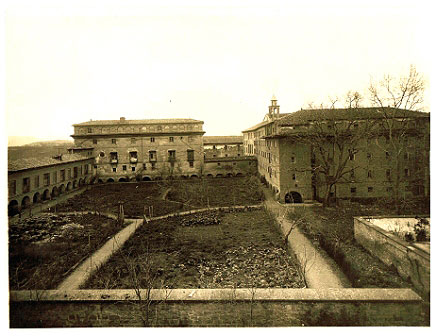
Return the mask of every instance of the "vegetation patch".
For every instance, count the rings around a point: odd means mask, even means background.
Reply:
[[[168,180],[156,182],[121,183],[111,183],[93,186],[85,192],[70,199],[56,207],[56,211],[84,211],[89,210],[117,214],[120,202],[122,202],[126,217],[143,217],[144,211],[147,216],[151,207],[153,216],[159,216],[175,212],[210,207],[259,204],[262,200],[263,196],[256,178],[242,177],[240,178],[228,178],[185,180]]]
[[[85,284],[84,288],[96,288],[100,289],[123,288],[215,288],[271,287],[298,288],[303,287],[303,282],[298,272],[296,261],[286,253],[286,249],[271,217],[263,209],[247,212],[216,212],[211,216],[217,216],[220,223],[216,225],[200,225],[184,226],[180,225],[182,220],[189,220],[193,222],[203,214],[169,218],[152,222],[141,227],[109,261]]]
[[[9,278],[10,288],[15,290],[32,289],[55,289],[60,283],[72,270],[104,244],[107,240],[119,231],[122,227],[118,225],[116,221],[105,217],[90,214],[80,215],[60,215],[50,214],[25,219],[9,225]]]
[[[352,208],[337,208],[333,209],[325,208],[295,209],[295,212],[289,214],[289,219],[295,221],[299,221],[299,226],[308,237],[311,238],[312,242],[325,250],[336,262],[347,276],[351,282],[353,287],[358,288],[378,287],[381,288],[411,288],[412,284],[402,279],[395,270],[391,269],[369,253],[354,240],[353,225],[353,216],[368,215],[367,208],[354,207]]]

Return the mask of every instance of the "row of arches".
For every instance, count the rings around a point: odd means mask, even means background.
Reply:
[[[143,182],[164,180],[162,176],[157,176],[153,177],[149,176],[138,176],[135,178],[131,178],[127,176],[116,178],[111,177],[106,179],[100,178],[98,179],[97,183],[101,184],[104,183],[110,183],[121,182],[119,183],[128,182],[138,182],[143,181]],[[231,174],[233,173],[222,174],[220,173],[215,175],[210,173],[206,175],[206,178],[211,178],[234,177],[241,177],[245,175],[243,173]],[[190,175],[181,175],[180,177],[176,177],[170,176],[166,179],[175,179],[179,178],[184,179],[196,179],[200,177],[194,173]]]
[[[50,191],[50,188],[48,188],[43,191],[38,191],[31,195],[27,195],[22,198],[20,203],[16,198],[11,200],[8,205],[8,215],[13,216],[17,214],[21,211],[25,209],[29,208],[33,205],[54,199],[63,194],[72,190],[80,187],[86,184],[86,178],[81,178],[81,179],[68,182],[67,184],[62,184],[58,186],[53,186]]]

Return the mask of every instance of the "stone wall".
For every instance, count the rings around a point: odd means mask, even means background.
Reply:
[[[395,268],[404,279],[409,279],[419,292],[425,297],[429,297],[430,287],[430,254],[415,244],[408,243],[394,235],[370,223],[366,218],[360,217],[354,217],[354,236],[357,242],[387,265]]]
[[[150,300],[140,301],[134,290],[81,290],[65,292],[61,291],[12,291],[10,297],[10,327],[111,327],[120,326],[124,327],[159,326],[217,327],[272,326],[278,327],[312,325],[412,326],[429,324],[421,318],[421,298],[410,289],[255,289],[185,289],[151,290]],[[146,291],[142,289],[141,296],[146,297]]]

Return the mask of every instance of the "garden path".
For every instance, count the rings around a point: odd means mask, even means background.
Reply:
[[[288,238],[288,245],[294,253],[305,271],[306,282],[309,288],[336,288],[351,287],[347,278],[342,272],[334,261],[315,247],[297,227],[294,227],[291,232]],[[265,189],[265,194],[266,198],[264,202],[266,208],[272,212],[276,218],[281,230],[284,235],[288,233],[292,226],[292,222],[285,218],[287,208],[274,200],[272,193]]]

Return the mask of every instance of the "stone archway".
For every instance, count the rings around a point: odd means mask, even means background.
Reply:
[[[106,182],[109,183],[113,183],[114,181],[114,179],[112,178],[108,178]]]
[[[142,177],[142,181],[152,181],[151,177],[147,176],[143,176],[145,177]]]
[[[43,193],[42,198],[44,201],[49,200],[50,200],[50,192],[47,188]]]
[[[65,192],[65,185],[63,184],[62,183],[59,189],[59,193],[61,194],[64,194]]]
[[[11,200],[8,205],[8,216],[13,216],[19,213],[19,205],[17,200]]]
[[[59,195],[59,191],[57,187],[55,187],[57,186],[53,187],[51,194],[51,197],[52,199],[57,197]]]
[[[66,189],[68,191],[70,191],[72,188],[72,183],[70,182],[68,182]]]
[[[292,192],[288,192],[285,196],[285,203],[303,203],[303,200],[301,194],[297,192],[293,191]]]
[[[39,192],[36,192],[33,197],[33,203],[35,204],[41,202],[41,196]]]
[[[29,207],[31,203],[30,200],[31,199],[27,196],[25,196],[22,200],[21,204],[21,208],[24,209]]]

